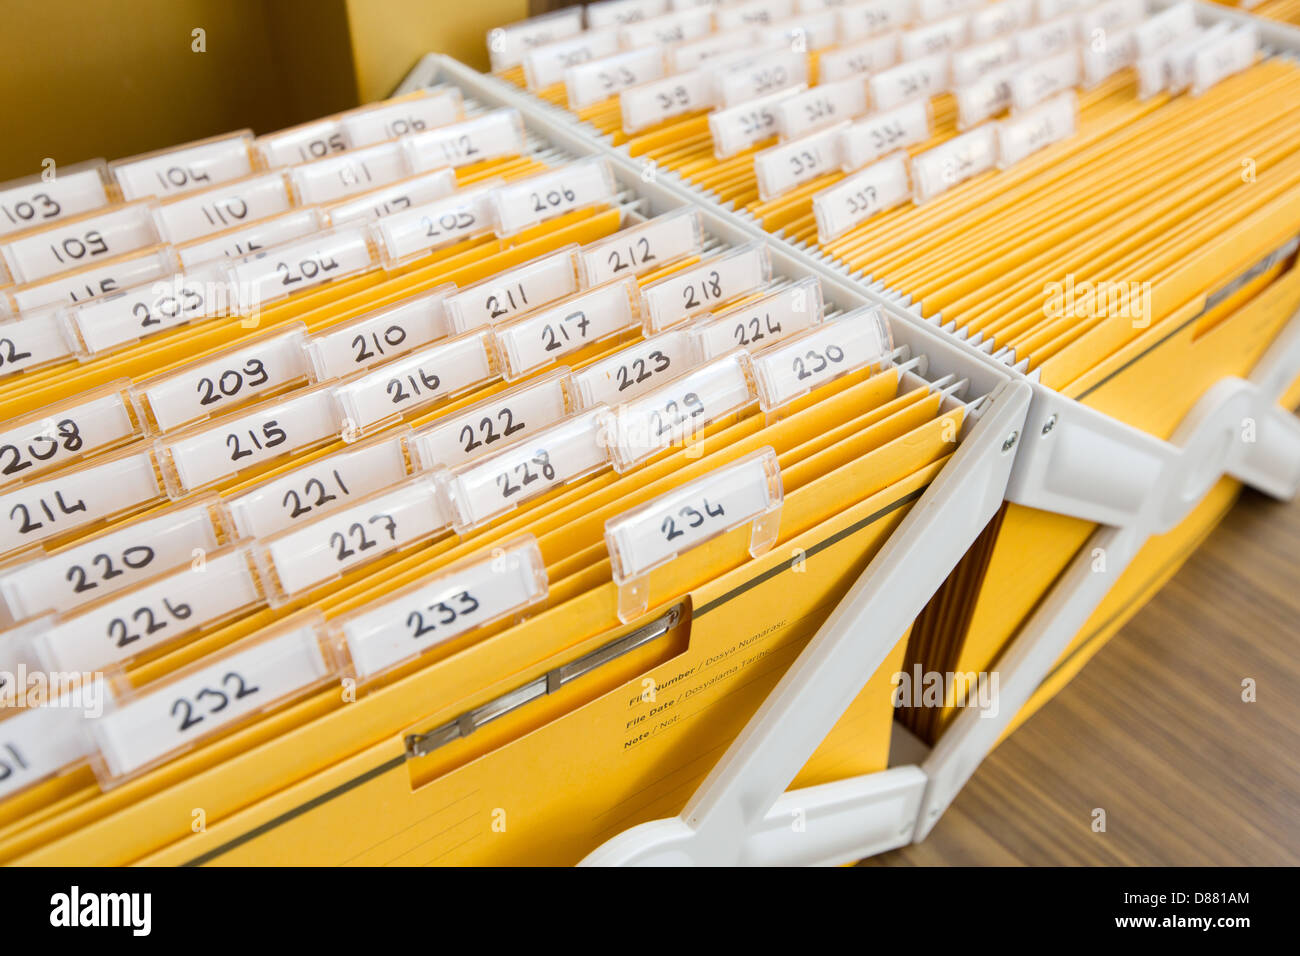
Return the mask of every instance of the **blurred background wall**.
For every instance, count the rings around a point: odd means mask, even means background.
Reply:
[[[0,100],[5,108],[0,127],[7,147],[0,156],[0,181],[39,172],[46,156],[63,165],[100,157],[112,159],[247,127],[260,134],[387,96],[424,52],[445,52],[480,69],[487,69],[485,37],[489,28],[530,16],[528,0],[87,0],[0,0]]]

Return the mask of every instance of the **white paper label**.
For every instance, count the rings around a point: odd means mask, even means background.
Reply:
[[[702,248],[701,231],[698,212],[688,208],[664,214],[638,226],[624,230],[607,239],[595,242],[583,248],[578,255],[585,286],[595,286],[625,275],[641,275],[679,259],[699,254]]]
[[[113,391],[90,399],[70,408],[64,407],[41,420],[27,422],[20,427],[0,431],[0,485],[29,478],[61,465],[67,461],[121,442],[139,433],[139,428],[134,425],[123,392]]]
[[[497,187],[493,184],[456,192],[447,198],[419,206],[381,219],[375,226],[389,260],[400,262],[469,238],[489,233],[492,229],[493,206],[491,192]]]
[[[175,751],[219,731],[324,679],[330,672],[314,628],[305,625],[226,656],[208,666],[125,704],[91,725],[96,744],[112,776],[123,776],[163,759]]]
[[[943,53],[903,63],[869,78],[869,91],[874,110],[890,109],[912,99],[929,98],[947,91],[950,86],[950,54]]]
[[[954,53],[951,60],[952,72],[952,85],[958,87],[972,83],[989,74],[1014,62],[1016,58],[1015,44],[1011,39],[1003,38],[986,42]]]
[[[209,505],[201,504],[139,520],[78,545],[0,573],[0,595],[14,620],[22,620],[53,611],[64,612],[135,585],[148,578],[192,561],[196,550],[209,553],[219,547]]]
[[[37,637],[37,652],[45,666],[56,670],[95,671],[180,639],[235,612],[262,601],[245,550],[241,549],[207,557],[202,563],[132,589],[59,624]]]
[[[611,202],[616,188],[606,160],[595,159],[566,165],[550,172],[498,187],[492,195],[496,217],[496,232],[501,236],[513,235],[529,227],[580,208]]]
[[[991,169],[996,165],[997,152],[996,133],[992,126],[978,128],[955,138],[942,145],[915,157],[911,166],[915,199],[918,203],[926,201],[954,186]]]
[[[291,168],[290,173],[300,202],[304,205],[323,204],[389,184],[410,174],[403,145],[396,141],[347,152]]]
[[[774,94],[745,102],[730,108],[716,110],[708,115],[708,121],[716,156],[720,158],[726,158],[778,134],[776,107],[781,100],[801,91],[802,87],[793,87]]]
[[[769,477],[762,458],[749,457],[737,463],[720,468],[702,478],[655,498],[650,504],[608,524],[605,538],[618,556],[618,562],[625,580],[645,574],[722,533],[762,514],[772,506],[773,498],[769,490]]]
[[[968,12],[981,5],[985,0],[916,0],[919,17],[925,21],[932,21]]]
[[[1059,92],[1072,88],[1080,83],[1079,56],[1074,50],[1043,60],[1015,73],[1011,80],[1012,103],[1016,110],[1027,110]]]
[[[620,107],[624,132],[632,133],[652,126],[674,117],[711,108],[713,104],[712,79],[707,73],[699,69],[676,74],[620,93]]]
[[[618,31],[615,27],[602,30],[593,30],[526,52],[523,61],[528,90],[539,91],[561,82],[567,69],[579,64],[608,57],[618,52]]]
[[[699,39],[708,35],[712,28],[712,13],[706,6],[678,11],[622,27],[619,32],[621,46],[631,48],[647,44],[679,44]]]
[[[577,279],[574,250],[568,249],[538,259],[499,274],[493,279],[449,296],[446,300],[447,313],[453,329],[458,332],[471,331],[548,304],[577,291]]]
[[[81,214],[108,205],[109,200],[98,169],[83,169],[71,172],[59,172],[54,182],[38,180],[0,190],[0,235],[45,225],[61,219]]]
[[[874,114],[853,124],[841,133],[841,158],[844,171],[849,172],[862,168],[895,150],[926,142],[931,136],[929,109],[925,100],[915,100],[892,109]]]
[[[1091,43],[1086,44],[1081,51],[1083,66],[1084,81],[1091,88],[1122,69],[1132,66],[1136,63],[1137,47],[1134,31],[1129,29],[1109,33],[1099,48]]]
[[[839,171],[841,163],[839,147],[841,133],[849,126],[847,120],[838,125],[763,151],[755,156],[754,165],[761,200],[768,201],[826,174]]]
[[[178,275],[89,303],[72,312],[70,318],[87,354],[93,355],[187,323],[227,314],[231,304],[230,289],[211,268],[200,267],[189,273]]]
[[[425,96],[403,98],[396,102],[349,112],[342,117],[341,126],[348,141],[354,147],[363,147],[454,123],[463,117],[460,91],[454,89],[430,90]]]
[[[391,185],[364,193],[351,200],[328,207],[326,211],[333,226],[351,222],[379,220],[397,213],[440,199],[453,193],[456,188],[456,179],[453,169],[444,168],[402,180]]]
[[[389,552],[430,537],[448,525],[432,477],[419,477],[350,506],[329,513],[298,528],[290,530],[266,542],[263,549],[283,593],[288,596],[296,595]]]
[[[608,462],[607,452],[601,440],[601,422],[606,409],[599,407],[579,414],[538,432],[495,454],[442,476],[453,511],[455,526],[461,531],[475,527],[517,506],[564,483],[592,472]]]
[[[167,444],[182,492],[192,491],[287,454],[336,436],[339,432],[339,423],[329,390],[319,389],[296,395],[221,421],[194,434],[174,439]]]
[[[630,278],[584,292],[553,306],[496,329],[497,342],[506,357],[508,377],[514,379],[579,350],[592,343],[638,326],[636,306],[640,291],[634,279]]]
[[[324,119],[290,129],[260,137],[255,145],[269,168],[276,168],[304,163],[323,158],[331,154],[344,152],[349,146],[343,134],[341,121],[333,119]]]
[[[565,375],[559,374],[530,383],[442,419],[418,431],[412,439],[422,469],[428,471],[443,467],[454,468],[560,421],[567,412],[563,383]]]
[[[46,309],[11,322],[0,323],[0,378],[23,369],[32,368],[70,357],[71,351],[59,327],[52,310]]]
[[[103,687],[102,682],[84,691],[76,689],[56,704],[29,708],[18,713],[0,723],[0,797],[5,797],[90,755],[92,746],[85,729],[92,703],[102,699]]]
[[[793,341],[775,345],[756,354],[753,360],[760,398],[765,411],[776,409],[842,375],[882,361],[889,345],[881,335],[879,311],[872,309],[826,321]]]
[[[1134,29],[1138,56],[1143,57],[1151,55],[1180,37],[1195,29],[1197,25],[1193,3],[1180,3],[1148,18]]]
[[[24,485],[0,496],[0,553],[5,553],[89,525],[163,496],[156,480],[152,457],[146,451]]]
[[[813,196],[813,207],[818,226],[819,239],[824,242],[836,238],[878,213],[907,201],[911,196],[906,157],[902,154],[897,154],[868,166],[837,184]]]
[[[755,100],[783,90],[806,85],[808,78],[808,54],[787,49],[768,52],[720,70],[715,76],[715,101],[723,107],[729,107]]]
[[[564,77],[570,109],[580,109],[605,100],[634,85],[659,79],[663,76],[663,51],[658,47],[645,47],[569,68]]]
[[[317,378],[322,381],[344,377],[390,360],[395,357],[445,337],[449,333],[444,306],[445,291],[418,296],[321,332],[312,338],[309,346]]]
[[[750,349],[761,348],[810,328],[822,319],[822,300],[817,279],[805,279],[709,321],[693,329],[703,358],[707,361],[738,347]]]
[[[849,3],[838,10],[838,24],[842,42],[849,42],[898,30],[915,20],[915,0],[872,0],[864,3]]]
[[[498,158],[522,155],[525,149],[524,133],[522,119],[517,109],[508,108],[493,111],[466,121],[412,136],[403,141],[415,172],[449,165],[456,168]]]
[[[95,262],[137,250],[158,242],[158,234],[152,219],[152,207],[147,203],[125,205],[74,223],[58,224],[33,234],[10,241],[0,252],[15,282],[20,283],[35,282],[71,269],[81,268]]]
[[[697,41],[669,47],[667,54],[671,73],[681,73],[698,69],[709,61],[725,54],[752,47],[755,39],[755,31],[743,30],[716,33]],[[712,81],[710,77],[709,84],[709,95],[711,95]]]
[[[442,575],[417,588],[411,589],[371,610],[348,617],[341,626],[358,677],[371,677],[432,647],[534,603],[546,594],[545,572],[535,543],[530,543]]]
[[[400,436],[387,436],[381,440],[359,445],[328,455],[256,487],[225,502],[240,537],[266,537],[303,522],[313,520],[325,511],[335,509],[347,502],[370,494],[403,479],[407,474]]]
[[[253,170],[249,151],[250,141],[244,133],[200,145],[173,150],[157,155],[113,165],[111,169],[125,200],[131,200],[152,196],[164,197],[207,187],[249,175]]]
[[[1192,65],[1192,93],[1198,96],[1229,76],[1249,68],[1255,60],[1259,42],[1258,31],[1253,24],[1245,24],[1236,28],[1227,36],[1213,41],[1195,52]]]
[[[668,9],[668,0],[601,0],[601,2],[586,4],[587,27],[594,30],[608,27],[641,22],[666,13]]]
[[[840,48],[824,51],[818,57],[818,75],[821,85],[852,76],[877,73],[896,65],[898,61],[898,43],[896,34],[887,34]]]
[[[616,353],[574,374],[574,383],[587,408],[603,403],[611,405],[637,397],[687,370],[695,364],[695,351],[690,333],[682,328],[649,338],[620,350]]]
[[[950,52],[964,45],[967,37],[967,22],[965,17],[958,16],[904,32],[900,35],[900,53],[903,61],[911,61],[938,54]]]
[[[550,44],[581,32],[583,28],[582,8],[575,7],[489,31],[487,38],[492,70],[497,73],[520,65],[526,52],[533,48]]]
[[[1025,61],[1033,61],[1066,52],[1075,48],[1077,40],[1076,24],[1073,18],[1067,17],[1022,30],[1014,35],[1018,57]]]
[[[1017,63],[986,75],[973,83],[955,90],[958,112],[958,128],[965,130],[975,127],[992,117],[1008,111],[1012,104],[1012,80],[1023,67]]]
[[[1104,40],[1105,35],[1133,25],[1141,21],[1145,15],[1145,0],[1107,0],[1089,9],[1082,9],[1079,13],[1079,33],[1081,41],[1086,45],[1099,39]]]
[[[139,390],[145,397],[159,431],[168,431],[193,420],[223,413],[229,405],[282,387],[305,377],[310,369],[303,348],[305,340],[303,330],[299,327],[231,349],[212,359],[188,366],[181,372],[141,386]]]
[[[855,76],[845,80],[823,83],[781,101],[776,108],[779,130],[783,139],[794,140],[866,113],[867,107],[865,78]]]
[[[365,271],[375,265],[375,257],[371,250],[363,227],[346,227],[338,230],[322,233],[303,241],[280,246],[233,266],[232,274],[239,311],[245,315],[255,315],[263,304],[319,286],[330,281]]]
[[[175,249],[184,270],[200,265],[222,259],[244,258],[259,251],[297,239],[318,231],[321,227],[316,209],[296,210],[219,234],[210,238],[189,243]]]
[[[484,382],[494,376],[487,344],[491,334],[490,329],[437,343],[385,364],[355,381],[337,386],[336,395],[346,417],[343,428],[367,430],[380,423]]]
[[[698,265],[651,284],[643,289],[643,310],[653,330],[660,331],[697,314],[717,308],[721,304],[759,288],[771,278],[771,266],[766,246],[759,242],[705,260]]]
[[[731,353],[703,365],[635,399],[624,402],[614,409],[611,454],[621,471],[676,443],[685,441],[711,423],[749,404],[753,396],[746,372],[747,353]]]
[[[56,303],[75,304],[167,277],[172,273],[172,264],[170,255],[152,251],[117,261],[113,264],[79,270],[39,284],[16,289],[11,295],[18,310],[25,313]]]
[[[722,32],[756,26],[767,26],[793,15],[794,11],[793,0],[751,0],[720,8],[715,11],[716,29]]]
[[[998,125],[999,165],[1005,168],[1052,144],[1071,136],[1076,129],[1078,107],[1075,92],[1065,91],[1034,108],[1012,119],[1004,121]]]
[[[185,196],[161,206],[158,211],[158,217],[170,242],[180,243],[288,211],[293,205],[285,179],[281,173],[271,173]]]
[[[1003,0],[972,12],[969,17],[971,41],[977,43],[999,37],[1005,37],[1029,25],[1034,17],[1030,0]]]

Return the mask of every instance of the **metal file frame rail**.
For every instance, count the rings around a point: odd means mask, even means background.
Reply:
[[[990,354],[989,343],[970,342],[922,316],[902,296],[877,283],[866,285],[835,261],[765,232],[754,219],[721,206],[671,173],[647,179],[641,163],[591,133],[567,113],[438,54],[429,54],[413,70],[401,90],[425,86],[446,75],[486,102],[515,105],[550,142],[576,153],[609,155],[625,180],[657,202],[693,203],[702,209],[708,229],[733,243],[766,238],[776,261],[791,274],[818,272],[830,299],[843,302],[866,299],[883,304],[901,341],[925,333],[916,346],[958,369],[952,349],[986,370],[1008,375],[1001,412],[984,415],[954,458],[821,628],[677,817],[639,825],[609,840],[584,861],[590,864],[835,864],[847,862],[923,839],[1146,541],[1179,523],[1224,474],[1280,499],[1300,490],[1300,422],[1276,402],[1300,371],[1300,313],[1293,317],[1248,379],[1226,378],[1208,391],[1167,442],[1059,395]],[[1001,696],[997,718],[965,708],[930,751],[919,745],[915,761],[865,776],[790,792],[785,789],[967,547],[1004,500],[1101,524],[999,661]],[[1090,557],[1095,546],[1107,549],[1106,571],[1095,574]],[[1245,417],[1256,420],[1256,443],[1237,440]],[[1013,410],[1029,398],[1023,422]]]

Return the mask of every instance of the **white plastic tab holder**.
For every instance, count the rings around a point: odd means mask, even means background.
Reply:
[[[562,82],[566,69],[577,64],[609,57],[619,52],[618,28],[608,28],[600,30],[589,30],[574,36],[527,51],[522,59],[527,88],[534,93]]]
[[[578,292],[577,243],[527,262],[448,296],[444,304],[451,330],[457,333],[469,332],[536,309]]]
[[[1190,2],[1182,2],[1169,7],[1145,20],[1135,28],[1138,56],[1148,56],[1197,27],[1194,5]]]
[[[693,330],[678,328],[628,345],[602,360],[588,365],[573,375],[574,387],[582,408],[590,408],[602,403],[612,405],[634,398],[699,364],[700,358]]]
[[[638,84],[662,78],[664,70],[664,53],[659,46],[643,46],[605,58],[570,67],[565,71],[564,79],[569,107],[575,110],[582,109],[615,96],[623,90]]]
[[[860,3],[847,4],[837,9],[837,26],[842,42],[850,42],[899,30],[916,20],[915,0],[869,0]]]
[[[640,327],[640,291],[635,278],[629,277],[581,292],[557,304],[495,327],[496,346],[503,359],[505,378],[514,380],[595,343],[601,342]]]
[[[1253,24],[1242,24],[1234,29],[1226,36],[1215,40],[1196,50],[1193,56],[1191,88],[1192,95],[1199,96],[1218,83],[1230,76],[1243,71],[1252,65],[1256,57],[1259,43],[1258,28]]]
[[[252,171],[252,136],[248,130],[172,148],[109,163],[109,168],[116,181],[125,201],[152,196],[167,197],[248,176]]]
[[[414,351],[336,386],[334,395],[340,410],[339,434],[348,442],[371,435],[406,414],[485,383],[498,375],[499,371],[490,328],[444,340]]]
[[[793,87],[805,87],[809,79],[807,53],[791,50],[787,43],[786,48],[764,52],[742,63],[727,67],[716,73],[714,99],[722,107],[730,107]]]
[[[133,253],[64,273],[38,283],[15,287],[8,295],[12,310],[23,313],[58,304],[71,306],[170,277],[176,272],[177,260],[173,251],[167,246],[157,246],[141,252]]]
[[[90,754],[93,747],[86,729],[103,710],[105,690],[102,679],[82,680],[75,687],[59,699],[18,711],[0,723],[0,798],[6,797],[83,762]]]
[[[766,447],[657,497],[605,523],[605,540],[610,559],[613,579],[618,588],[618,617],[625,624],[645,615],[650,605],[649,581],[651,573],[676,559],[679,555],[747,523],[751,526],[749,553],[754,558],[769,550],[778,538],[783,489],[777,455],[771,447]]]
[[[405,444],[410,432],[409,426],[401,426],[393,431],[322,457],[269,480],[223,502],[229,522],[238,538],[266,538],[286,529],[315,519],[325,512],[335,510],[350,502],[403,480],[409,474]]]
[[[178,244],[288,211],[293,205],[288,181],[283,171],[273,171],[186,194],[168,201],[158,207],[155,216],[160,234],[170,243]]]
[[[225,267],[212,263],[178,273],[64,309],[58,314],[66,336],[78,358],[85,361],[134,343],[151,335],[191,323],[225,315],[231,311],[234,296]]]
[[[463,98],[459,89],[451,85],[418,91],[418,95],[398,97],[386,103],[366,106],[345,112],[338,119],[345,137],[353,148],[368,146],[455,123],[464,117]]]
[[[950,53],[938,53],[915,60],[905,61],[894,67],[871,76],[868,81],[870,99],[875,111],[891,109],[915,98],[929,98],[947,91],[950,85]]]
[[[333,378],[342,378],[386,362],[445,337],[449,330],[443,300],[456,289],[452,283],[446,283],[431,290],[364,314],[352,320],[333,325],[313,336],[305,345],[306,353],[317,380],[324,381]]]
[[[90,263],[135,251],[159,243],[160,235],[152,217],[157,204],[150,200],[121,205],[86,215],[62,219],[53,224],[21,234],[0,245],[0,258],[14,283],[32,283]]]
[[[1010,82],[1013,109],[1019,112],[1029,110],[1055,94],[1079,85],[1082,80],[1078,51],[1071,50],[1032,64],[1015,73]]]
[[[864,79],[872,74],[881,72],[898,64],[898,46],[897,35],[892,33],[855,42],[849,45],[820,52],[818,60],[818,75],[820,83],[831,83],[856,76]]]
[[[57,308],[47,307],[28,316],[9,321],[0,322],[0,378],[23,370],[37,368],[72,357],[72,350],[61,324],[56,317]]]
[[[520,504],[566,483],[578,480],[606,467],[609,461],[602,435],[607,407],[597,406],[517,441],[500,451],[457,468],[435,473],[442,491],[452,510],[452,523],[457,533],[462,535],[514,509]]]
[[[676,117],[709,109],[714,105],[712,77],[702,69],[674,73],[667,77],[624,90],[619,95],[622,129],[627,133],[635,133]]]
[[[338,436],[338,424],[331,383],[290,394],[276,401],[256,405],[247,411],[189,428],[156,442],[155,449],[169,494],[176,499],[284,455],[304,450]]]
[[[777,92],[708,113],[708,123],[716,157],[720,160],[728,158],[778,134],[777,104],[782,100],[803,91],[803,86],[793,86]]]
[[[997,132],[992,126],[983,126],[958,136],[941,145],[914,157],[910,165],[913,188],[912,199],[918,206],[954,186],[995,168],[997,160]]]
[[[379,267],[380,262],[364,227],[353,226],[330,230],[280,246],[246,259],[231,267],[230,274],[240,315],[255,315],[263,305],[331,281],[355,275]]]
[[[845,79],[820,84],[784,100],[777,105],[777,127],[783,140],[794,140],[861,115],[867,111],[866,85],[864,78],[856,75]]]
[[[432,537],[447,528],[449,522],[432,475],[419,475],[258,542],[254,549],[266,594],[272,606],[278,606],[316,587],[339,578],[344,573],[398,549]]]
[[[219,653],[178,671],[140,691],[124,691],[115,697],[115,706],[109,713],[88,725],[97,750],[92,765],[102,786],[112,786],[186,753],[211,738],[321,686],[340,670],[334,649],[324,636],[323,619],[317,610],[299,614],[269,632],[240,641]],[[125,674],[117,674],[114,683],[127,688]]]
[[[996,70],[1004,68],[1015,62],[1017,55],[1014,42],[1008,38],[997,38],[953,53],[951,63],[953,87],[960,87],[971,83]]]
[[[10,623],[57,611],[65,613],[80,606],[139,583],[157,573],[191,562],[197,549],[205,553],[216,551],[227,536],[219,508],[219,498],[214,494],[127,524],[53,553],[38,550],[31,559],[0,570],[0,602]]]
[[[324,229],[327,225],[319,211],[314,208],[293,210],[277,216],[270,217],[180,245],[174,249],[183,269],[189,270],[199,265],[223,259],[240,259],[266,249],[304,237]]]
[[[581,249],[578,260],[581,283],[585,287],[591,287],[628,275],[639,276],[678,260],[700,254],[703,248],[703,231],[698,210],[691,207],[682,207],[619,232],[608,238],[591,243]]]
[[[0,487],[24,481],[78,459],[122,445],[144,434],[144,426],[129,401],[129,379],[121,379],[4,424],[0,430]]]
[[[760,406],[766,414],[770,414],[845,374],[885,363],[892,349],[891,332],[878,306],[861,308],[829,320],[787,341],[773,345],[753,355],[753,366]]]
[[[841,135],[849,126],[847,120],[837,125],[761,151],[754,157],[754,169],[761,201],[770,201],[829,173],[839,172],[841,165],[840,147]]]
[[[1009,66],[995,70],[968,84],[955,89],[954,94],[957,104],[957,126],[960,131],[972,130],[991,118],[1009,110],[1012,105],[1012,81],[1024,68],[1023,64],[1014,63]]]
[[[1065,16],[1049,21],[1030,26],[1014,34],[1013,38],[1015,42],[1018,59],[1025,62],[1031,62],[1060,54],[1076,47],[1077,43],[1077,20],[1071,16]]]
[[[449,166],[408,177],[327,206],[322,211],[332,226],[362,221],[367,222],[375,221],[448,196],[456,190],[456,175]]]
[[[843,172],[848,173],[861,169],[894,151],[928,141],[932,134],[932,116],[930,100],[920,99],[872,115],[852,124],[841,135],[840,152]]]
[[[413,172],[449,165],[457,168],[493,159],[523,155],[526,147],[526,136],[522,116],[514,107],[495,110],[462,122],[416,134],[401,140]]]
[[[557,169],[498,187],[492,193],[497,234],[503,237],[512,236],[526,229],[574,210],[612,203],[618,189],[608,159],[591,159],[567,164]]]
[[[878,213],[912,199],[912,185],[910,180],[906,153],[900,152],[877,162],[847,177],[835,185],[814,194],[812,201],[814,215],[818,228],[818,240],[824,244],[848,232]]]
[[[490,30],[486,36],[492,71],[496,73],[521,65],[525,53],[532,48],[543,46],[580,33],[583,28],[582,8],[576,7],[532,18]]]
[[[353,150],[290,168],[289,173],[295,197],[299,205],[317,205],[333,202],[356,193],[370,190],[393,182],[417,171],[410,168],[403,142],[397,140],[361,149]]]
[[[758,290],[770,281],[772,273],[771,260],[766,244],[759,240],[703,261],[695,266],[647,285],[642,290],[642,312],[647,334],[657,333],[738,297]]]
[[[672,12],[623,26],[619,32],[621,46],[629,49],[646,44],[665,45],[679,45],[708,36],[712,29],[712,14],[709,3],[684,8],[680,6]]]
[[[612,464],[620,474],[628,471],[671,445],[694,441],[707,426],[750,405],[755,395],[749,354],[742,350],[736,350],[683,374],[636,398],[622,403],[612,410],[605,432]]]
[[[806,277],[779,290],[747,303],[741,307],[716,316],[704,317],[691,326],[701,358],[708,361],[738,347],[747,349],[762,348],[808,329],[822,321],[824,307],[820,282],[816,277]]]
[[[666,13],[669,7],[668,0],[599,0],[599,2],[587,4],[585,9],[587,29],[603,29],[607,27],[641,23]]]
[[[725,9],[715,10],[715,28],[720,31],[736,30],[748,27],[765,26],[794,15],[794,4],[793,0],[747,0],[747,2],[726,5]]]
[[[101,159],[59,168],[54,182],[48,182],[39,174],[0,184],[0,235],[41,226],[100,208],[109,204],[108,175],[105,163]]]
[[[32,644],[42,665],[50,670],[92,671],[136,658],[141,654],[174,642],[262,602],[263,598],[248,547],[236,546],[205,555],[202,565],[186,565],[182,570],[166,573],[89,606],[74,615],[61,617],[53,626],[35,637]]]
[[[1073,135],[1077,129],[1078,109],[1077,96],[1073,90],[1066,90],[1018,116],[1001,122],[997,127],[999,168],[1006,169],[1036,152]]]
[[[950,53],[966,44],[968,35],[968,22],[966,17],[959,15],[913,28],[902,33],[899,38],[900,46],[900,54],[903,61],[914,61],[932,55]]]
[[[190,364],[168,375],[149,379],[132,389],[132,399],[141,417],[154,432],[166,432],[190,423],[225,413],[233,407],[310,380],[313,371],[305,355],[306,325],[295,321],[278,331],[244,341],[212,358]]]
[[[157,480],[154,459],[150,451],[132,451],[104,458],[98,456],[89,463],[35,482],[28,482],[0,495],[0,554],[4,554],[136,509],[165,497],[165,492]]]
[[[415,432],[409,444],[419,469],[427,471],[456,467],[510,444],[558,422],[577,409],[577,399],[571,392],[572,386],[568,367],[562,367],[553,372],[497,394],[483,401],[443,417]]]
[[[544,562],[534,538],[529,535],[483,557],[468,560],[383,598],[380,602],[340,617],[332,625],[348,652],[357,677],[363,680],[379,675],[413,659],[439,644],[537,605],[547,597],[548,585]]]
[[[258,137],[253,144],[253,149],[263,165],[270,170],[309,162],[346,151],[350,145],[344,136],[339,118],[335,116],[309,122]]]
[[[387,268],[393,268],[455,243],[488,235],[494,231],[494,215],[492,193],[503,180],[495,178],[470,189],[460,190],[445,198],[416,206],[382,218],[372,226],[372,235]]]
[[[1034,16],[1032,0],[1001,0],[970,12],[970,38],[974,44],[1000,37],[1006,37],[1030,25]]]

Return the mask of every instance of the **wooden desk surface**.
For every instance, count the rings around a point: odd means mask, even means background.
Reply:
[[[1003,744],[982,765],[926,841],[865,861],[874,865],[1300,865],[1300,500],[1283,505],[1245,491],[1235,508],[1163,590],[1054,698]],[[1256,680],[1256,703],[1242,702],[1244,678]],[[1106,811],[1106,832],[1091,829],[1096,807]]]

